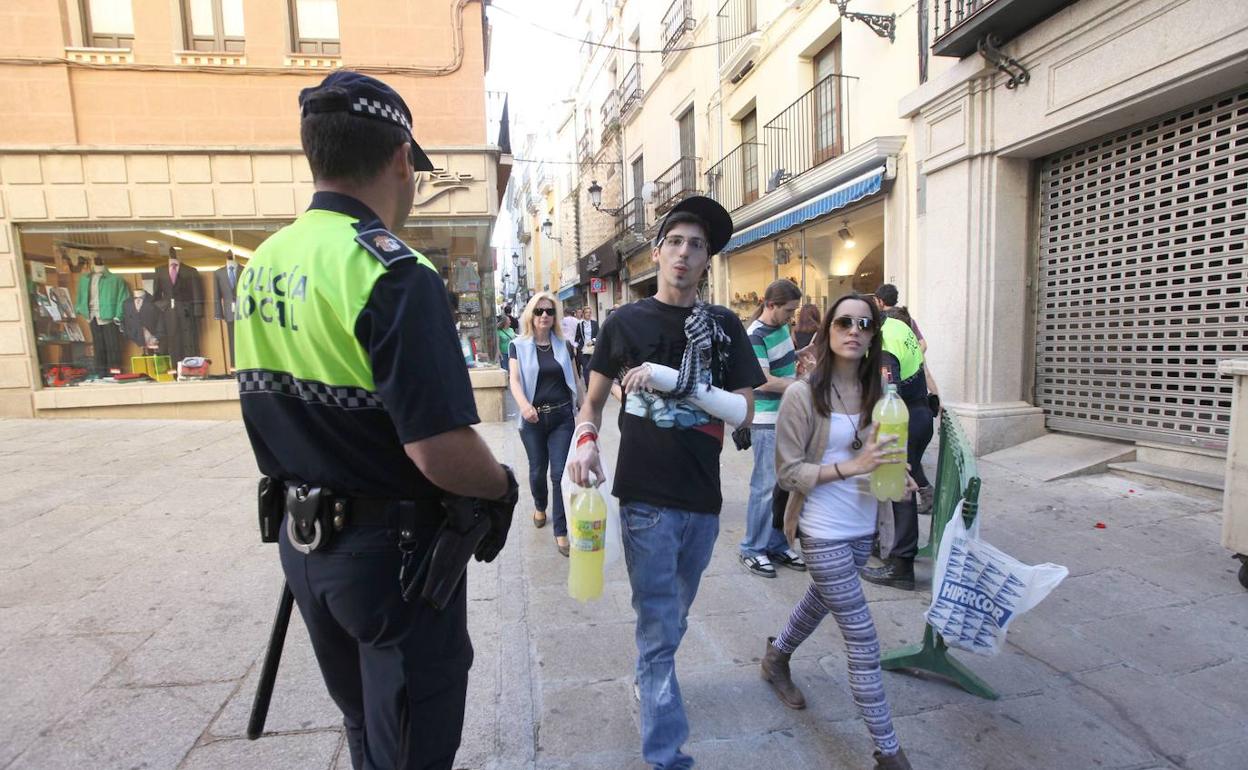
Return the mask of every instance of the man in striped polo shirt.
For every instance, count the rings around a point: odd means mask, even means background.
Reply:
[[[739,547],[741,564],[751,573],[766,578],[777,577],[773,562],[801,571],[807,569],[802,558],[790,548],[784,533],[772,526],[772,495],[776,483],[775,450],[775,428],[782,394],[796,379],[796,357],[789,324],[803,296],[799,287],[789,280],[780,279],[767,286],[761,307],[746,331],[767,381],[754,390],[755,411],[751,429],[754,464],[750,485],[746,535]]]

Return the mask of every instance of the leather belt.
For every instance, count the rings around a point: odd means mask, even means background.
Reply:
[[[551,413],[562,409],[571,405],[571,401],[566,401],[556,404],[546,404],[534,407],[537,412],[542,413]]]

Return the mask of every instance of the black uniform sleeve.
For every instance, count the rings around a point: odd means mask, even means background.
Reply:
[[[725,383],[721,386],[724,390],[734,391],[745,387],[756,388],[768,381],[759,364],[755,351],[741,322],[734,314],[729,311],[719,315],[718,320],[731,339]]]
[[[884,385],[890,382],[897,385],[901,381],[900,372],[900,366],[899,361],[893,353],[886,351],[882,351],[882,364],[881,368],[887,368],[888,380],[881,385]]]
[[[375,283],[368,302],[356,321],[355,335],[370,356],[377,391],[394,425],[399,438],[405,444],[479,422],[470,380],[448,304],[446,290],[438,274],[412,259],[393,267]]]

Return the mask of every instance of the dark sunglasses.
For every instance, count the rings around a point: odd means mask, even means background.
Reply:
[[[533,315],[536,316],[546,315],[551,317],[555,316],[556,312],[555,308],[538,307],[533,309]]]
[[[868,318],[845,316],[840,316],[833,319],[832,325],[840,331],[848,331],[855,326],[863,333],[871,333],[873,329],[873,324],[872,319]]]

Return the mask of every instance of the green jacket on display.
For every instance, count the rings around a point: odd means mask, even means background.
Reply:
[[[99,277],[98,291],[99,295],[99,319],[111,321],[122,319],[124,304],[130,292],[123,278],[106,270]],[[80,276],[75,306],[76,313],[85,318],[90,318],[89,299],[91,280],[95,273],[87,272]]]

